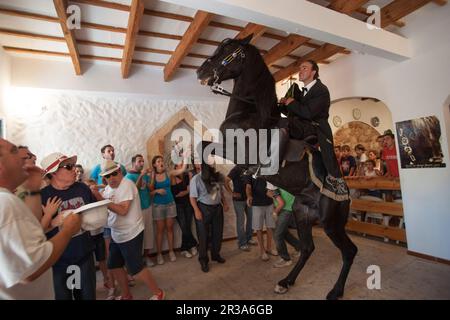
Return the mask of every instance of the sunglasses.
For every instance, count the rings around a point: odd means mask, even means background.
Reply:
[[[69,171],[73,170],[75,167],[75,165],[73,164],[67,164],[63,166],[58,167],[61,168],[63,168]]]
[[[115,171],[109,174],[104,176],[104,178],[108,179],[109,178],[112,176],[117,176],[119,172],[117,171]]]

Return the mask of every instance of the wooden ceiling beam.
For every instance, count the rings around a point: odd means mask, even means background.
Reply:
[[[173,54],[166,65],[164,69],[164,80],[169,81],[175,73],[182,61],[187,55],[193,46],[198,40],[201,34],[205,29],[207,27],[213,16],[211,13],[206,12],[198,10],[195,15],[193,20],[186,31],[182,39],[179,43]]]
[[[252,23],[248,23],[244,29],[238,33],[235,37],[235,39],[243,39],[252,34],[253,34],[253,36],[251,42],[254,46],[256,40],[262,36],[263,34],[267,29],[267,27],[262,25]]]
[[[381,10],[381,28],[384,28],[396,21],[419,9],[433,0],[394,0],[394,1],[385,6]]]
[[[434,0],[395,0],[381,9],[381,27],[384,28],[425,5]],[[274,75],[275,81],[279,81],[284,79],[297,72],[300,65],[303,61],[310,59],[318,61],[326,59],[337,53],[344,51],[346,49],[330,44],[326,44],[319,49],[317,49],[296,61],[284,69],[277,71]],[[353,2],[348,1],[348,4],[335,0],[330,5],[336,4],[335,5],[345,6],[357,3],[352,1]],[[354,10],[358,10],[356,7]]]
[[[291,64],[285,68],[278,71],[273,74],[275,81],[277,82],[287,78],[298,71],[300,66],[303,61],[310,60],[319,61],[324,60],[335,54],[345,49],[344,48],[331,44],[324,44],[323,46],[307,54],[301,58]]]
[[[99,0],[75,0],[70,2],[81,3],[96,6],[124,11],[130,11],[130,6],[107,1]],[[149,9],[145,9],[144,12],[145,15],[153,16],[192,23],[193,17],[172,13]],[[209,26],[241,32],[245,28],[243,27],[214,21],[210,21]],[[262,36],[263,37],[269,38],[280,41],[285,39],[286,37],[267,32],[264,32]],[[304,45],[308,47],[316,49],[320,46],[314,44],[306,43]]]
[[[294,50],[301,46],[310,39],[298,35],[292,34],[272,48],[264,58],[266,64],[270,65]],[[356,0],[352,1],[342,0],[332,0],[328,7],[333,10],[346,14],[350,14],[368,2],[368,0]],[[330,53],[334,51],[349,53],[347,49],[336,46],[332,47],[329,44],[325,44],[305,56],[320,56],[324,49],[327,47]],[[280,70],[275,73],[276,77],[283,77],[286,73],[288,78],[292,73],[290,73],[295,67],[300,65],[304,61],[304,57],[298,57],[296,61],[284,69]],[[322,61],[329,57],[329,56],[319,59],[314,59],[317,61]],[[330,49],[335,47],[335,50]]]
[[[121,65],[122,78],[127,79],[129,75],[134,53],[136,44],[137,37],[142,16],[144,11],[144,5],[143,0],[132,0],[130,12],[128,21],[128,25],[127,30]]]
[[[357,9],[366,4],[369,0],[354,0],[350,1],[346,0],[332,0],[329,5],[328,8],[341,13],[349,15]]]
[[[291,52],[299,47],[309,40],[309,38],[294,34],[290,34],[285,40],[281,41],[276,45],[269,50],[263,57],[266,64],[270,66],[278,60],[283,57],[287,55]]]
[[[75,71],[76,75],[81,75],[82,73],[79,54],[75,37],[74,31],[70,29],[67,25],[68,17],[66,10],[67,10],[67,0],[53,0],[54,6],[57,14],[59,18],[59,22],[65,38],[69,52]]]
[[[367,19],[370,15],[371,14],[367,13],[366,8],[359,8],[359,9],[355,11],[365,16],[366,17],[365,20],[367,20]],[[396,20],[398,21],[394,21],[392,24],[400,28],[404,27],[407,24],[401,20]]]

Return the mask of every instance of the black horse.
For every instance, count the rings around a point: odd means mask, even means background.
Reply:
[[[217,91],[222,89],[216,85],[228,79],[234,79],[234,87],[231,94],[226,92],[230,96],[230,100],[226,116],[220,128],[222,133],[227,129],[269,129],[276,125],[280,119],[274,80],[257,48],[249,43],[252,37],[252,35],[242,40],[230,39],[224,40],[213,55],[205,61],[197,71],[198,78],[203,85],[207,84]],[[313,183],[309,169],[309,162],[306,156],[301,161],[289,162],[279,170],[278,174],[263,176],[267,181],[292,193],[295,197],[293,208],[298,234],[301,244],[301,256],[287,277],[278,282],[274,289],[276,293],[286,293],[290,286],[294,285],[297,277],[315,248],[312,235],[312,226],[318,221],[322,224],[327,235],[342,253],[343,265],[338,279],[333,288],[328,294],[326,299],[337,299],[343,296],[345,283],[356,253],[357,249],[346,233],[345,228],[349,212],[349,200],[343,201],[336,201],[322,194],[317,186]],[[222,154],[228,159],[234,161],[236,154]]]

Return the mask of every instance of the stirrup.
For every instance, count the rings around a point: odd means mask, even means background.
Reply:
[[[261,165],[258,165],[258,167],[256,171],[252,176],[254,179],[257,179],[258,175],[259,177],[260,168],[261,170]]]

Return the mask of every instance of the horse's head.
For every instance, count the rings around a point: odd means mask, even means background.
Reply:
[[[218,84],[225,80],[237,78],[241,74],[246,56],[245,50],[254,35],[252,34],[247,37],[239,40],[235,39],[224,39],[212,56],[207,59],[197,70],[197,76],[202,85],[208,85],[210,86],[216,83]]]

